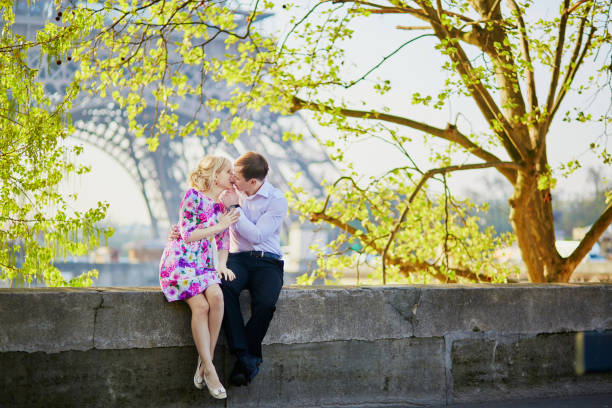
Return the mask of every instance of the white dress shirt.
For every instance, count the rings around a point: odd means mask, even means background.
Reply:
[[[271,252],[281,256],[280,241],[280,232],[283,221],[287,214],[288,203],[282,192],[266,181],[262,185],[256,193],[250,196],[240,193],[240,219],[230,227],[230,252],[257,251]]]

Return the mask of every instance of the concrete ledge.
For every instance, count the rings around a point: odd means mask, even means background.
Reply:
[[[371,340],[393,338],[445,336],[452,333],[477,332],[504,334],[533,334],[612,329],[612,285],[497,285],[449,286],[285,288],[282,292],[277,305],[277,311],[264,344],[287,344],[343,340]],[[158,288],[97,288],[93,289],[0,289],[0,351],[34,351],[53,352],[73,350],[192,346],[188,307],[183,302],[167,303]],[[248,293],[243,299],[243,310],[248,313]]]
[[[158,407],[224,406],[298,407],[347,406],[442,406],[450,403],[593,393],[612,393],[612,373],[589,374],[578,378],[574,371],[574,339],[577,331],[612,330],[612,285],[524,285],[506,285],[284,288],[278,301],[276,314],[264,343],[264,365],[251,387],[231,388],[225,405],[196,390],[191,383],[196,356],[192,341],[189,309],[183,302],[167,303],[158,288],[25,289],[0,289],[0,406],[120,407],[138,405]],[[221,341],[214,360],[222,378],[226,378],[234,362]],[[249,300],[245,295],[242,306],[247,313]]]
[[[0,289],[0,351],[20,351],[33,352],[37,351],[54,352],[69,350],[88,350],[94,348],[94,330],[96,322],[96,311],[102,301],[102,295],[96,291],[90,290],[66,289]]]
[[[286,344],[344,340],[372,340],[394,338],[405,338],[413,336],[413,326],[415,319],[412,310],[419,297],[419,289],[412,287],[366,287],[362,288],[346,287],[322,287],[318,288],[299,289],[293,288],[283,290],[279,299],[275,316],[264,344]],[[243,306],[248,304],[247,296]]]
[[[552,333],[570,331],[597,330],[612,329],[612,285],[548,285],[520,284],[518,285],[488,285],[428,287],[421,288],[415,327],[415,336],[433,336],[466,331],[505,333]]]
[[[98,290],[102,297],[102,302],[97,310],[93,343],[96,349],[117,349],[163,347],[178,347],[193,344],[190,325],[190,314],[188,306],[183,302],[167,302],[159,289],[155,288],[134,289],[117,288]]]

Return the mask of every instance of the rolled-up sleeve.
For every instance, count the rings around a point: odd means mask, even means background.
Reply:
[[[265,213],[254,223],[250,222],[240,208],[241,213],[238,222],[232,226],[239,235],[254,245],[260,244],[276,233],[279,229],[287,213],[288,203],[284,196],[279,196],[270,199],[270,203]]]

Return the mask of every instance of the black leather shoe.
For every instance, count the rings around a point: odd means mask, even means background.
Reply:
[[[241,359],[246,369],[247,377],[249,384],[255,377],[259,371],[259,367],[262,362],[262,359],[251,355],[246,353]]]
[[[249,371],[248,376],[248,383],[252,382],[255,377],[258,373],[259,372],[259,368],[256,364],[255,367],[251,370]]]
[[[235,364],[229,378],[229,383],[233,386],[243,386],[248,384],[249,380],[249,374],[244,364],[244,362],[238,359]]]

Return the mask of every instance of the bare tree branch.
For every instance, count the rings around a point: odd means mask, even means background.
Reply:
[[[452,45],[458,51],[449,53],[453,61],[458,64],[459,73],[469,79],[467,85],[471,91],[477,104],[492,128],[502,127],[503,131],[498,134],[508,153],[514,161],[520,162],[526,160],[527,154],[523,145],[514,139],[517,132],[510,124],[497,105],[490,94],[481,83],[463,50],[457,43]],[[455,29],[450,31],[441,24],[438,13],[456,17],[469,23],[474,23],[474,20],[465,16],[445,10],[439,4],[439,10],[434,10],[424,1],[417,1],[423,10],[406,7],[390,7],[368,2],[349,0],[334,0],[333,3],[352,3],[378,9],[369,11],[373,13],[403,13],[410,14],[431,24],[438,38],[442,41],[449,38],[460,38],[465,41],[483,48],[488,46],[482,38],[478,39],[480,31],[475,28],[468,34]],[[498,5],[486,11],[490,14],[499,9]],[[517,103],[522,103],[522,97]]]
[[[435,34],[422,34],[405,42],[390,53],[381,59],[381,61],[374,66],[359,78],[350,82],[349,84],[344,86],[345,90],[355,85],[363,80],[374,71],[378,68],[390,58],[396,54],[404,47],[407,45],[424,37],[433,36]]]
[[[390,7],[370,2],[355,0],[332,0],[333,3],[352,3],[366,6],[374,8],[368,11],[373,14],[408,14],[428,22],[431,22],[431,18],[421,10],[406,6],[401,7],[397,6]],[[475,24],[474,20],[464,15],[446,10],[442,10],[442,13],[447,15],[456,17],[469,24]]]
[[[527,110],[525,104],[519,81],[514,54],[508,38],[508,31],[500,24],[494,24],[481,29],[475,26],[473,30],[479,35],[472,35],[471,40],[480,44],[476,45],[490,56],[495,68],[496,80],[500,97],[500,110],[504,111],[509,127],[504,129],[510,131],[506,135],[520,154],[522,159],[526,160],[529,148],[535,148],[535,138],[530,138],[528,130],[520,121],[524,116]],[[485,20],[504,21],[498,0],[495,0],[490,6],[491,0],[486,1],[470,0],[472,5]]]
[[[591,227],[579,244],[577,248],[567,258],[563,259],[564,266],[560,280],[562,282],[567,282],[575,268],[589,252],[593,246],[612,222],[612,203],[610,203],[604,211]]]
[[[396,26],[396,29],[405,30],[428,30],[432,29],[431,26],[403,26],[400,25]]]
[[[541,140],[538,143],[538,149],[536,153],[536,163],[539,163],[545,152],[545,145],[546,147],[545,139],[553,119],[558,109],[571,85],[580,66],[581,66],[585,56],[588,51],[596,30],[596,28],[592,27],[581,53],[578,56],[582,42],[582,38],[584,26],[586,20],[586,16],[582,21],[579,30],[579,32],[573,54],[568,64],[566,73],[563,79],[562,86],[552,107],[547,116],[546,120],[543,125],[544,129],[540,133]]]
[[[422,177],[420,181],[413,191],[401,216],[392,232],[382,253],[382,261],[383,283],[386,281],[386,259],[388,250],[396,235],[405,219],[413,201],[427,180],[437,174],[448,173],[456,171],[478,169],[495,167],[499,169],[503,168],[508,169],[512,169],[516,171],[523,169],[519,164],[512,162],[507,162],[495,161],[497,162],[492,162],[472,164],[458,165],[441,168],[432,169],[426,172]]]
[[[405,6],[402,7],[398,6],[386,6],[370,2],[365,1],[353,0],[332,0],[333,3],[353,3],[358,5],[372,7],[372,10],[369,10],[370,13],[375,14],[410,14],[422,18],[428,18],[420,10]]]
[[[391,257],[387,263],[390,265],[397,265],[402,273],[406,275],[414,271],[429,269],[429,271],[436,279],[442,283],[457,283],[457,279],[452,279],[447,275],[443,274],[439,266],[425,261],[416,263],[412,261],[408,262],[396,257]],[[324,213],[313,213],[311,216],[311,221],[322,221],[331,224],[352,235],[356,235],[357,229],[339,220]],[[453,272],[459,277],[479,282],[491,282],[493,278],[487,275],[480,274],[464,269],[449,267],[448,270]],[[378,247],[374,241],[364,242],[365,245],[370,247],[380,254],[383,248]]]
[[[547,123],[546,130],[548,130],[554,116],[565,96],[580,66],[581,66],[585,56],[589,49],[592,40],[596,31],[596,27],[592,27],[589,33],[583,49],[578,57],[578,53],[580,50],[581,40],[577,40],[576,47],[567,68],[566,74],[563,79],[562,85],[557,97],[547,118]],[[582,37],[583,24],[581,24],[579,35]]]
[[[487,19],[491,19],[496,12],[498,12],[499,9],[498,9],[500,1],[501,0],[495,0],[495,2],[490,8],[486,16]]]
[[[332,185],[332,187],[336,187],[341,181],[345,180],[350,181],[352,185],[356,190],[360,192],[361,196],[373,207],[371,208],[376,208],[380,212],[384,212],[378,205],[374,203],[366,196],[367,190],[371,184],[365,189],[360,188],[352,177],[348,176],[340,176]],[[328,194],[325,201],[322,209],[319,213],[324,213],[328,205],[331,198],[331,194]]]
[[[429,269],[431,274],[439,281],[442,283],[457,283],[458,279],[453,279],[442,272],[440,266],[427,262],[422,262],[416,263],[412,262],[408,263],[403,262],[399,267],[400,272],[406,274],[424,269]],[[453,272],[458,276],[473,281],[490,283],[492,280],[491,276],[476,273],[468,270],[450,267],[447,269]],[[402,261],[392,259],[388,264],[397,264]]]
[[[448,124],[445,129],[438,128],[430,125],[407,118],[379,112],[371,111],[363,111],[344,108],[339,108],[331,107],[315,102],[308,102],[294,96],[291,112],[293,113],[301,109],[305,109],[313,111],[321,111],[330,113],[337,112],[348,117],[372,120],[379,120],[412,128],[457,144],[463,147],[466,151],[483,160],[489,162],[497,162],[501,161],[499,158],[471,141],[468,137],[461,133],[454,125]],[[511,182],[515,181],[516,172],[509,168],[499,168],[500,172]]]
[[[376,253],[381,253],[382,249],[376,244],[376,240],[380,239],[381,237],[365,241],[364,238],[368,233],[368,231],[362,234],[358,235],[360,231],[356,228],[352,226],[347,223],[342,221],[335,217],[333,217],[323,211],[319,212],[313,213],[310,214],[310,222],[318,222],[322,221],[335,226],[344,231],[356,237],[363,243],[365,247],[369,247],[373,249]]]
[[[532,64],[532,61],[529,50],[529,45],[527,39],[527,33],[526,28],[521,11],[515,0],[508,0],[507,2],[516,14],[519,25],[519,35],[521,43],[521,50],[524,58],[527,63],[526,72],[527,70],[527,76],[526,80],[527,84],[527,91],[529,110],[530,112],[534,112],[538,109],[538,104],[534,72],[534,68]]]
[[[299,21],[294,24],[286,35],[282,42],[278,52],[280,54],[284,49],[285,45],[287,41],[290,36],[295,30],[299,26],[315,11],[317,7],[330,1],[331,0],[323,0],[318,3],[312,7],[310,9]]]
[[[568,15],[570,14],[581,5],[591,0],[580,0],[573,6],[566,11],[566,12]]]
[[[550,114],[555,98],[561,66],[561,61],[565,39],[565,35],[568,17],[567,10],[569,6],[569,0],[564,0],[563,11],[560,18],[559,31],[556,51],[555,52],[553,71],[546,104],[546,110],[547,114]]]
[[[486,120],[493,129],[501,127],[501,131],[496,133],[513,161],[520,162],[526,161],[528,155],[524,145],[515,139],[515,131],[493,99],[490,93],[483,84],[480,78],[475,72],[469,59],[460,44],[454,43],[449,43],[448,38],[453,36],[453,33],[448,30],[441,22],[436,20],[437,11],[430,7],[427,1],[421,0],[419,2],[425,11],[433,21],[432,26],[437,36],[444,45],[450,58],[456,65],[457,72],[465,78],[466,85],[471,92],[474,99]],[[486,48],[490,48],[487,43],[480,44],[481,49],[492,52]]]

